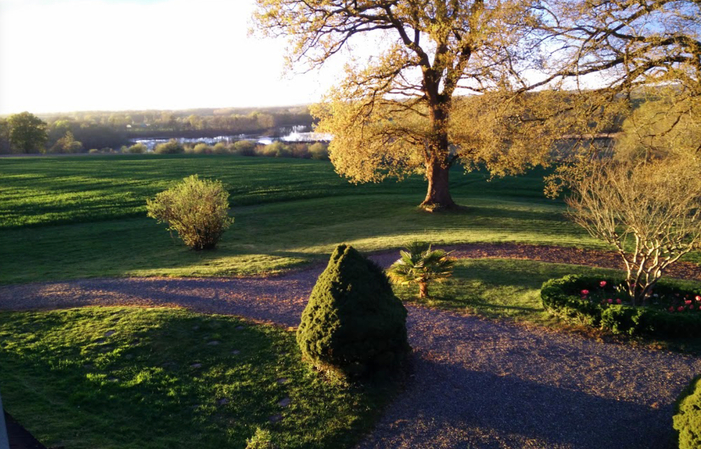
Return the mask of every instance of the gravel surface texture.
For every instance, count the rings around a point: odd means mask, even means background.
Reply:
[[[569,448],[624,449],[667,448],[672,434],[671,422],[673,401],[693,376],[701,371],[701,358],[668,352],[594,341],[581,336],[419,307],[409,306],[408,324],[413,370],[405,392],[389,406],[374,431],[364,439],[359,448]],[[213,279],[180,279],[158,278],[96,279],[0,287],[0,310],[48,309],[92,305],[125,305],[180,306],[201,312],[232,314],[295,328],[322,265],[276,277]],[[453,247],[457,257],[518,257],[555,262],[579,263],[618,267],[614,256],[591,251],[573,250],[560,254],[561,248],[482,244]],[[697,265],[686,264],[676,276],[700,279]],[[385,267],[397,258],[396,252],[371,256]]]

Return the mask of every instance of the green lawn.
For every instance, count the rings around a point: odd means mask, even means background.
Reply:
[[[175,309],[84,308],[49,312],[0,312],[0,388],[6,409],[47,446],[61,445],[67,448],[138,449],[183,447],[204,448],[244,447],[257,428],[269,430],[282,447],[310,448],[351,447],[369,428],[392,394],[390,390],[374,385],[349,387],[325,380],[301,361],[293,333],[270,326],[258,325],[225,316],[206,316]]]
[[[564,264],[549,263],[526,260],[502,259],[465,259],[456,261],[453,276],[444,282],[430,284],[430,298],[418,299],[418,286],[394,286],[395,293],[405,302],[482,316],[488,319],[507,320],[555,329],[578,330],[590,335],[610,338],[614,336],[598,330],[568,325],[544,312],[540,295],[540,288],[545,281],[571,274],[592,275],[600,275],[602,278],[624,276],[622,271]],[[656,339],[650,338],[638,338],[634,340],[648,346],[684,352],[695,355],[701,355],[701,338]],[[679,286],[682,291],[698,287],[699,283],[694,281],[666,280]],[[633,341],[626,337],[619,337],[619,341]]]
[[[416,209],[425,194],[425,181],[418,176],[401,183],[354,185],[336,175],[330,162],[223,156],[114,156],[110,157],[0,158],[0,248],[10,256],[0,271],[0,284],[101,276],[204,276],[245,275],[275,272],[327,256],[336,244],[347,241],[365,252],[398,247],[418,238],[438,243],[485,242],[518,242],[604,248],[601,244],[563,217],[564,203],[543,198],[543,170],[522,176],[489,181],[483,173],[462,174],[460,169],[455,169],[451,181],[454,198],[467,209],[454,214],[430,214]],[[215,251],[197,253],[187,250],[179,241],[171,239],[163,226],[145,217],[145,200],[183,177],[192,174],[223,180],[229,187],[235,222]]]
[[[430,299],[418,299],[418,286],[395,286],[395,292],[402,300],[444,309],[460,311],[492,318],[504,318],[544,325],[556,324],[557,320],[549,316],[544,310],[540,296],[540,286],[547,280],[573,274],[609,276],[615,274],[615,270],[523,260],[501,259],[457,260],[452,277],[443,282],[430,284]]]
[[[105,276],[214,276],[271,273],[325,258],[339,242],[347,242],[366,252],[400,247],[417,238],[440,244],[475,242],[513,242],[597,248],[606,248],[563,217],[564,203],[543,198],[543,170],[489,182],[483,172],[464,175],[455,168],[451,183],[453,196],[466,210],[445,214],[431,214],[416,209],[425,194],[425,182],[419,177],[373,185],[353,185],[335,174],[329,162],[280,159],[188,155],[184,156],[129,156],[0,158],[0,284]],[[371,425],[392,392],[369,386],[351,388],[325,381],[301,363],[292,333],[223,316],[206,316],[174,309],[89,308],[48,312],[0,312],[0,387],[7,409],[45,444],[77,448],[242,447],[258,428],[270,430],[283,447],[350,447]],[[432,287],[429,306],[549,326],[559,326],[542,308],[538,289],[545,280],[571,273],[611,273],[607,270],[518,260],[480,259],[458,261],[453,279]],[[145,200],[190,174],[222,180],[229,188],[235,222],[215,251],[191,252],[145,213]],[[667,346],[701,352],[701,342],[664,342]],[[403,286],[396,291],[404,301],[418,302],[414,290]],[[291,401],[287,408],[278,404],[288,397]],[[281,414],[279,423],[269,420]]]

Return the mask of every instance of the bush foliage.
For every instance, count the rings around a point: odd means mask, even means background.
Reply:
[[[211,249],[215,247],[221,236],[234,220],[228,216],[228,193],[220,181],[201,180],[196,174],[185,179],[170,189],[160,193],[153,199],[147,200],[148,216],[168,224],[168,231],[175,231],[187,246],[195,250]]]
[[[393,264],[388,271],[388,275],[393,282],[400,284],[415,284],[419,286],[419,298],[425,298],[429,296],[428,287],[431,282],[440,282],[449,278],[452,274],[455,260],[445,250],[432,250],[430,243],[416,241],[409,244],[404,250],[400,251],[400,259]]]
[[[175,139],[172,139],[167,142],[156,145],[155,150],[154,148],[154,153],[159,154],[177,154],[184,153],[185,149],[181,143]]]
[[[695,449],[701,447],[701,376],[696,376],[680,395],[675,404],[675,414],[673,418],[673,427],[676,432],[676,435],[679,449]]]
[[[372,375],[380,371],[390,371],[400,366],[410,350],[407,340],[406,319],[407,312],[400,300],[395,296],[387,277],[381,268],[350,246],[342,244],[335,249],[325,270],[319,277],[303,313],[297,333],[297,341],[304,356],[320,369],[337,373],[350,378]]]
[[[701,310],[693,298],[701,294],[701,289],[689,290],[682,294],[675,285],[659,283],[654,291],[659,303],[645,307],[635,306],[615,301],[594,301],[581,293],[601,283],[611,286],[622,284],[622,279],[602,279],[598,277],[570,275],[559,279],[552,279],[544,283],[541,289],[541,297],[544,308],[549,313],[571,323],[582,324],[609,330],[615,334],[644,335],[659,337],[692,337],[701,336]],[[685,298],[692,298],[685,300],[694,303],[695,311],[683,305]]]

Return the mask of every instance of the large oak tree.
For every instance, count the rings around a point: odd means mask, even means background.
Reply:
[[[544,125],[539,115],[558,103],[553,92],[545,92],[536,96],[511,95],[528,87],[522,76],[525,70],[543,66],[539,51],[543,40],[541,19],[544,10],[533,0],[257,0],[256,25],[265,35],[288,38],[289,61],[315,69],[346,48],[354,49],[356,55],[371,52],[372,57],[347,66],[347,75],[313,112],[320,118],[319,129],[335,135],[330,148],[330,157],[338,172],[356,182],[378,181],[390,176],[402,177],[414,173],[423,173],[428,181],[428,192],[421,206],[430,210],[455,208],[449,189],[450,167],[459,161],[468,170],[483,165],[496,175],[516,173],[548,160],[554,133]],[[367,37],[353,48],[357,36]]]

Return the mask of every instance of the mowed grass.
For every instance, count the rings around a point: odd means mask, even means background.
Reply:
[[[563,217],[564,203],[543,198],[543,170],[520,176],[489,181],[484,173],[463,174],[457,167],[452,174],[451,186],[454,198],[467,209],[454,214],[430,214],[417,209],[425,194],[425,181],[417,176],[400,183],[392,181],[379,184],[354,185],[339,177],[329,162],[288,159],[250,158],[226,156],[177,156],[173,157],[115,156],[111,157],[0,158],[0,247],[7,256],[1,257],[0,284],[101,276],[221,276],[272,273],[325,258],[339,242],[349,242],[365,252],[399,247],[416,238],[440,244],[472,242],[516,242],[605,248]],[[165,227],[146,217],[145,200],[191,173],[222,180],[229,188],[235,221],[215,251],[192,252],[165,231]]]
[[[510,259],[489,259],[457,260],[455,266],[453,276],[443,282],[435,282],[430,285],[430,298],[418,299],[418,286],[394,285],[394,291],[404,302],[479,316],[489,319],[510,321],[559,330],[578,331],[591,336],[613,338],[612,334],[596,329],[568,324],[548,314],[543,307],[540,292],[542,284],[547,280],[573,274],[607,277],[624,277],[623,271],[574,265]],[[688,353],[701,356],[701,338],[676,338],[658,339],[646,337],[633,339],[649,346]],[[700,282],[665,279],[683,290],[699,288]],[[630,338],[620,335],[616,340],[631,342]]]
[[[492,319],[508,318],[513,320],[548,326],[559,322],[546,313],[542,305],[540,294],[540,288],[545,281],[571,274],[610,276],[621,275],[620,271],[583,266],[512,259],[465,259],[456,261],[453,276],[442,282],[430,283],[430,298],[418,299],[418,287],[410,285],[394,285],[395,292],[403,301],[445,309],[479,315]]]
[[[45,445],[72,448],[135,449],[184,447],[203,448],[244,447],[257,428],[270,430],[279,447],[302,448],[351,447],[369,427],[393,392],[383,386],[373,385],[346,386],[326,380],[301,361],[293,333],[267,325],[257,325],[226,316],[207,316],[176,309],[85,308],[46,312],[0,312],[0,388],[6,409]]]

